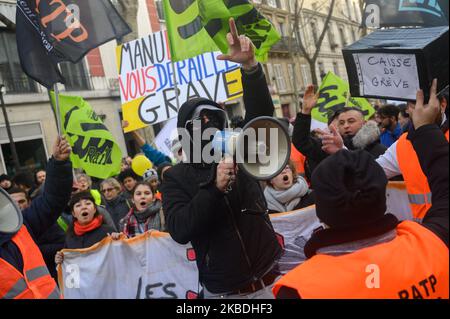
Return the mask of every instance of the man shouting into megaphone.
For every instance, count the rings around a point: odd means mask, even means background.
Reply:
[[[226,113],[217,103],[206,99],[194,99],[183,104],[179,111],[177,127],[186,134],[180,134],[183,149],[195,150],[187,152],[187,160],[166,171],[161,190],[164,195],[163,202],[167,228],[174,240],[182,244],[191,242],[195,250],[200,280],[205,298],[273,298],[270,288],[277,277],[274,265],[282,250],[278,242],[267,213],[267,205],[259,183],[238,169],[231,158],[225,158],[219,163],[210,163],[201,154],[209,153],[204,151],[213,138],[198,143],[195,135],[210,130],[221,131],[227,128],[228,124]],[[239,36],[234,20],[230,20],[230,32],[227,37],[229,45],[229,55],[219,55],[218,59],[231,61],[242,65],[244,100],[246,112],[245,124],[260,116],[273,116],[274,108],[262,67],[255,59],[254,48],[250,39],[244,36]]]

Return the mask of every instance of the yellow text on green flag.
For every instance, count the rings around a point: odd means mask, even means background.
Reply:
[[[349,96],[349,84],[345,81],[331,72],[329,72],[324,79],[319,90],[319,98],[316,106],[312,112],[312,118],[323,123],[328,123],[328,118],[337,111],[346,107],[355,107],[360,108],[363,112],[367,121],[376,111],[366,98],[353,98]]]
[[[82,168],[89,176],[104,179],[117,175],[120,171],[122,152],[112,135],[88,103],[78,96],[69,96],[59,95],[59,99],[62,128],[63,132],[67,137],[72,148],[71,161],[74,168]],[[52,102],[55,106],[55,96],[52,91]]]

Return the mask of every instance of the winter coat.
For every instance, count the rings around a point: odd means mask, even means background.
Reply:
[[[31,202],[31,206],[23,211],[24,224],[35,241],[42,236],[54,225],[69,201],[71,195],[73,179],[72,170],[72,166],[70,161],[57,161],[51,157],[47,165],[46,172],[47,174],[43,194]],[[0,257],[21,272],[23,269],[23,261],[22,256],[18,248],[11,240],[14,235],[0,234]]]
[[[73,224],[69,228],[66,235],[65,248],[70,249],[81,249],[90,247],[101,241],[111,233],[115,232],[115,229],[108,225],[104,223],[99,227],[95,229],[80,236],[75,234]]]
[[[299,112],[294,127],[294,131],[292,141],[295,147],[307,158],[305,166],[305,174],[308,180],[311,180],[311,177],[315,169],[321,162],[323,160],[329,156],[327,153],[322,150],[322,144],[321,140],[312,136],[310,131],[311,127],[311,115],[306,115]],[[351,150],[356,150],[363,149],[370,153],[375,159],[384,154],[387,148],[380,143],[380,131],[375,122],[368,121],[354,137],[350,137],[344,138],[344,143],[347,148]]]
[[[161,187],[163,195],[163,207],[166,218],[166,226],[173,239],[179,243],[184,244],[191,242],[196,252],[196,260],[199,271],[200,282],[210,291],[214,293],[230,292],[246,286],[264,275],[272,269],[275,261],[281,255],[281,248],[277,241],[276,236],[268,215],[267,205],[261,188],[258,182],[239,170],[232,191],[227,194],[221,192],[215,187],[216,165],[180,163],[166,172]],[[246,122],[260,116],[272,116],[274,111],[273,104],[261,66],[252,74],[243,73],[244,100],[246,108]],[[191,101],[188,108],[181,109],[178,118],[178,126],[183,127],[199,104],[205,104],[205,101]]]
[[[114,222],[116,228],[120,230],[120,221],[127,215],[130,210],[132,206],[132,202],[131,201],[127,199],[125,195],[121,193],[114,199],[109,201],[105,199],[105,207],[106,209],[110,214]]]

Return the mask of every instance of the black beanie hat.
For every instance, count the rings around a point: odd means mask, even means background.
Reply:
[[[383,169],[378,165],[370,154],[363,150],[354,152],[343,150],[326,159],[317,167],[312,176],[312,184],[315,191],[316,201],[316,212],[319,219],[331,228],[343,228],[356,227],[369,224],[378,220],[384,216],[386,212],[386,188],[388,181]]]

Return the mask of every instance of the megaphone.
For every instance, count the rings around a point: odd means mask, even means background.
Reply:
[[[21,227],[23,223],[23,217],[21,211],[15,202],[7,193],[7,192],[0,187],[0,234],[15,234]]]
[[[242,171],[252,178],[263,181],[270,180],[280,174],[286,166],[290,158],[291,150],[291,141],[286,127],[277,119],[270,117],[259,117],[249,122],[241,131],[223,131],[217,132],[213,140],[212,145],[215,152],[219,152],[232,156]]]

